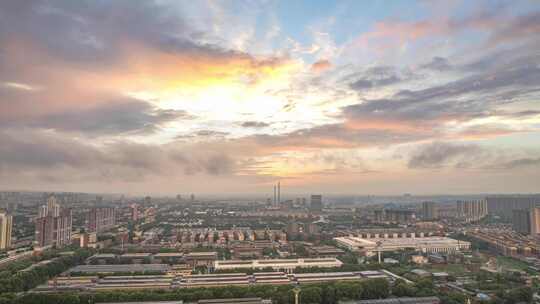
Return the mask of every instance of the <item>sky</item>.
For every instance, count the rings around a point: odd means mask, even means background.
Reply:
[[[12,1],[0,2],[0,189],[170,194],[183,193],[272,193],[272,185],[280,180],[284,193],[373,194],[440,194],[540,192],[540,1],[205,1],[123,1]]]

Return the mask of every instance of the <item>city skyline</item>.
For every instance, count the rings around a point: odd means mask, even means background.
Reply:
[[[404,194],[537,193],[540,176],[540,2],[524,1],[453,1],[331,2],[233,1],[229,2],[125,1],[106,2],[84,1],[4,1],[0,7],[0,190],[18,189],[27,190],[151,194],[267,193],[271,198],[273,185],[280,183],[282,198],[294,193],[331,194]]]

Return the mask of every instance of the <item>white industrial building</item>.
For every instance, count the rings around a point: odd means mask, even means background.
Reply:
[[[369,239],[357,237],[338,237],[334,239],[340,247],[346,248],[352,251],[359,251],[364,252],[368,255],[372,255],[378,252],[398,251],[407,248],[412,248],[419,251],[427,253],[447,253],[471,249],[470,248],[470,242],[462,241],[446,237],[422,237],[400,238],[369,238]]]
[[[322,268],[341,267],[342,262],[334,258],[307,258],[305,259],[277,259],[255,260],[216,260],[214,263],[214,270],[250,269],[259,269],[272,268],[273,270],[277,270],[290,272],[296,268],[304,268],[317,267]]]

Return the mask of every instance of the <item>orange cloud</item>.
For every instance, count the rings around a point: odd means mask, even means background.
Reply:
[[[312,64],[311,68],[312,70],[313,71],[318,73],[328,69],[332,67],[332,65],[330,61],[326,60],[320,60]]]

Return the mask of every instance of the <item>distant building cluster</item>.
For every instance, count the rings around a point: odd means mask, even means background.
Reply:
[[[513,210],[530,210],[540,205],[540,195],[502,195],[498,196],[489,196],[486,198],[487,208],[490,214],[497,215],[502,217],[508,220],[512,219],[513,215]]]
[[[404,224],[408,224],[413,223],[416,219],[416,213],[414,210],[406,209],[395,209],[382,209],[374,211],[374,221],[378,223],[389,223]]]

